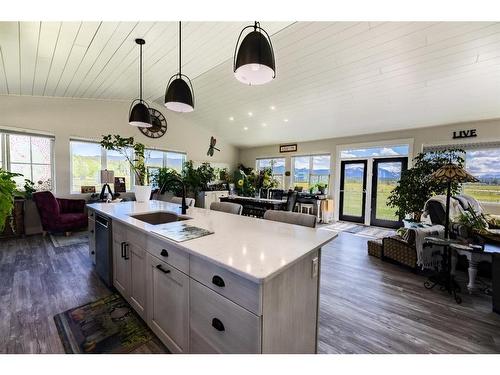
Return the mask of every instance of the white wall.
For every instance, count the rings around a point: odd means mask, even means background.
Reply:
[[[167,119],[168,127],[167,133],[159,139],[152,139],[144,136],[138,129],[128,125],[129,102],[116,101],[89,100],[22,96],[0,96],[0,128],[10,128],[35,132],[45,132],[55,136],[55,170],[56,192],[59,197],[69,194],[70,188],[70,166],[69,141],[71,137],[99,139],[106,134],[119,134],[123,136],[133,136],[138,141],[150,147],[155,147],[172,151],[187,152],[187,158],[199,162],[205,161],[227,165],[232,168],[237,164],[239,153],[237,148],[226,143],[222,139],[203,127],[203,124],[193,124],[189,118],[189,114],[178,114],[152,104],[156,109],[160,110]],[[222,152],[216,152],[212,158],[206,155],[211,134],[217,137],[217,146]]]
[[[318,154],[322,153],[331,155],[332,178],[330,185],[332,186],[336,185],[338,191],[338,176],[336,179],[337,153],[338,146],[362,143],[381,142],[402,139],[409,139],[413,141],[412,153],[412,157],[421,152],[424,145],[447,144],[454,144],[479,142],[500,141],[500,119],[494,119],[481,121],[443,125],[423,128],[372,134],[368,134],[360,136],[326,139],[308,142],[298,142],[298,152],[279,154],[279,145],[275,145],[251,148],[245,148],[240,150],[240,162],[247,166],[255,167],[255,162],[256,158],[268,157],[275,157],[277,156],[286,158],[286,170],[291,172],[291,157],[298,155]],[[467,130],[470,129],[477,129],[478,137],[461,140],[452,140],[453,131],[460,130]],[[500,205],[486,205],[487,210],[491,212],[500,213]],[[285,183],[287,187],[290,186],[291,177],[285,177]]]

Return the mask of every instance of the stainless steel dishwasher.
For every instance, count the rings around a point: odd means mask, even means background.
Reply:
[[[113,282],[112,265],[112,235],[111,220],[104,216],[96,214],[95,221],[95,234],[96,268],[98,274],[108,287],[112,287]]]

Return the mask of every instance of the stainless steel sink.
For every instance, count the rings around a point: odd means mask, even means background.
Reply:
[[[180,216],[172,212],[159,211],[155,212],[143,214],[129,215],[131,217],[149,224],[156,225],[168,223],[173,222],[187,220],[191,218],[184,216]]]

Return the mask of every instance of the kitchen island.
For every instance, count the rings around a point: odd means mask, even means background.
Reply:
[[[160,201],[145,202],[99,203],[89,205],[90,252],[99,267],[99,254],[92,254],[104,246],[96,246],[97,219],[104,216],[111,231],[110,240],[113,285],[123,296],[172,352],[183,353],[315,353],[317,349],[317,335],[321,247],[336,237],[338,233],[192,207],[188,208],[186,215],[181,215],[179,205]],[[203,236],[179,242],[163,236],[185,231],[187,227],[206,231]]]

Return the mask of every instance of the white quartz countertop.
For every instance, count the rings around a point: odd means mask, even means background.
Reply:
[[[206,229],[215,233],[206,236],[178,243],[153,233],[151,231],[160,227],[172,225],[177,225],[178,222],[156,225],[152,225],[133,218],[129,215],[161,211],[168,211],[180,214],[180,208],[178,204],[154,200],[142,203],[132,202],[108,203],[90,203],[88,207],[109,217],[129,225],[134,228],[148,233],[165,241],[175,243],[177,247],[183,249],[192,254],[197,255],[255,282],[261,283],[270,278],[297,261],[310,252],[322,246],[336,237],[339,233],[328,230],[321,230],[255,218],[230,214],[193,207],[188,208],[186,215],[192,219],[181,222],[194,226]]]

